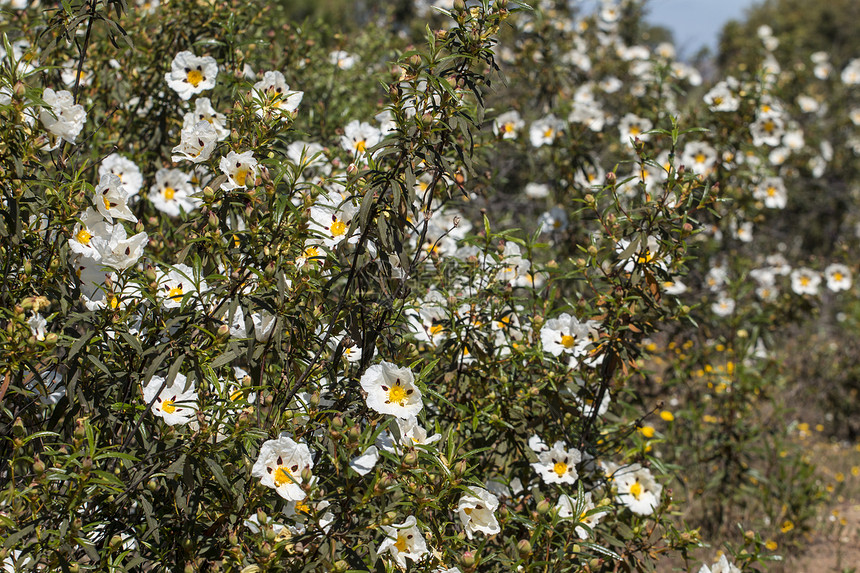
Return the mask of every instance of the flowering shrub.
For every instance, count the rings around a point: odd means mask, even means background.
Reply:
[[[822,498],[810,462],[788,442],[779,392],[785,383],[771,354],[784,330],[821,304],[837,304],[854,289],[841,235],[807,252],[804,241],[822,229],[809,228],[793,190],[841,173],[853,150],[827,140],[822,96],[793,94],[774,51],[773,31],[760,30],[762,57],[756,68],[706,84],[697,70],[676,60],[672,46],[642,44],[639,4],[605,1],[595,14],[546,1],[533,8],[511,0],[412,2],[407,8],[358,6],[365,27],[341,36],[321,22],[296,23],[287,7],[254,2],[137,4],[92,0],[53,7],[13,6],[2,24],[0,209],[2,419],[0,517],[6,570],[367,571],[652,571],[670,562],[697,569],[692,549],[732,540],[711,571],[761,566],[809,525]],[[834,62],[845,69],[833,91],[853,99],[856,62]],[[755,508],[759,516],[743,516],[742,537],[732,536],[742,507]]]

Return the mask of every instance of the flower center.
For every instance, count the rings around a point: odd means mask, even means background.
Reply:
[[[506,123],[502,125],[502,127],[501,131],[504,133],[510,133],[514,131],[514,125],[511,123]]]
[[[344,235],[347,229],[347,225],[343,222],[338,219],[331,224],[330,229],[331,234],[335,237]]]
[[[832,277],[834,281],[840,282],[842,281],[844,277],[843,277],[842,273],[838,272],[835,272]]]
[[[93,235],[85,229],[81,229],[76,236],[76,240],[80,243],[84,245],[88,245]]]
[[[804,276],[800,278],[800,282],[802,286],[808,286],[810,282],[810,281],[809,277]]]
[[[561,343],[565,348],[569,349],[574,347],[575,343],[575,339],[573,336],[569,335],[563,335],[561,339]]]
[[[568,467],[566,463],[560,462],[555,462],[554,467],[553,465],[553,470],[559,477],[563,477],[568,471]]]
[[[391,403],[395,403],[401,406],[403,405],[407,398],[407,392],[400,384],[396,384],[389,389],[388,394],[388,401]]]
[[[111,309],[116,309],[119,305],[119,300],[117,296],[111,294],[110,299],[110,305]]]
[[[283,485],[292,481],[291,472],[286,466],[280,466],[275,470],[273,479],[277,488]]]
[[[168,297],[174,300],[178,300],[182,298],[183,294],[183,290],[181,286],[175,287],[170,289],[168,293]]]
[[[630,490],[630,494],[633,495],[636,500],[639,500],[642,493],[642,486],[638,481],[631,485]]]
[[[366,141],[364,140],[360,140],[355,142],[354,147],[357,151],[362,153],[366,151]]]
[[[239,186],[244,187],[246,183],[246,179],[249,174],[249,170],[246,168],[242,168],[237,170],[233,177],[233,178]]]
[[[187,72],[187,82],[191,84],[195,88],[204,80],[203,75],[201,71],[197,70],[191,70]]]
[[[103,198],[103,202],[106,210],[110,210],[111,209],[111,205],[109,201],[105,198]]]
[[[176,411],[176,407],[174,404],[174,400],[166,400],[162,402],[161,407],[162,411],[168,414],[172,414]]]
[[[646,249],[645,253],[640,254],[638,258],[638,264],[645,264],[650,262],[653,260],[654,256],[650,251]]]
[[[398,534],[397,541],[393,546],[400,552],[407,552],[407,540],[405,536],[401,534]]]
[[[171,187],[166,187],[163,191],[163,193],[164,199],[169,201],[174,199],[175,195],[175,189]]]
[[[552,138],[554,133],[554,131],[552,128],[548,128],[543,132],[543,136],[546,138]]]
[[[641,131],[640,127],[636,125],[632,125],[629,131],[632,136],[638,136],[641,132]]]

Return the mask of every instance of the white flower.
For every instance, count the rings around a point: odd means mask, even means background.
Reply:
[[[153,376],[143,388],[143,398],[146,404],[152,404],[152,412],[157,416],[163,418],[168,425],[187,424],[196,414],[198,397],[193,382],[188,384],[185,374],[177,374],[171,386],[165,385],[165,379],[159,376]]]
[[[74,103],[73,95],[67,89],[56,92],[50,88],[46,88],[43,93],[42,98],[50,107],[40,109],[40,119],[47,130],[55,136],[70,143],[75,143],[76,138],[82,130],[86,120],[86,112],[82,105]],[[59,146],[60,141],[58,140],[52,150]]]
[[[175,308],[179,308],[185,296],[190,293],[205,292],[208,288],[206,282],[201,278],[197,277],[192,269],[186,265],[182,264],[176,264],[159,282],[159,292],[162,297],[162,304],[166,309]]]
[[[377,547],[377,554],[381,554],[385,551],[389,551],[400,568],[407,568],[406,558],[417,562],[429,553],[423,536],[416,525],[417,521],[414,516],[409,516],[404,522],[393,526],[382,526],[387,538]]]
[[[550,188],[547,184],[532,182],[528,182],[524,188],[524,194],[528,197],[534,199],[540,199],[548,197],[550,193]]]
[[[647,141],[651,138],[646,132],[652,129],[653,125],[651,121],[645,118],[642,118],[631,113],[628,113],[620,120],[618,126],[620,134],[621,142],[629,146],[633,146],[633,140],[637,139],[641,141]]]
[[[195,192],[188,174],[177,169],[168,169],[162,168],[155,173],[155,182],[150,189],[149,198],[156,209],[172,217],[179,216],[182,212],[190,213],[196,210],[201,203],[199,199],[191,197]]]
[[[381,141],[382,135],[381,130],[366,122],[360,122],[357,120],[353,120],[344,127],[344,134],[341,138],[341,147],[347,151],[359,155],[365,154],[368,148],[371,148]]]
[[[93,248],[98,254],[98,260],[104,265],[120,271],[124,270],[137,263],[143,253],[144,247],[149,243],[149,238],[146,232],[141,232],[130,237],[127,236],[127,232],[122,224],[109,226],[110,233],[106,235],[96,235],[92,237],[91,243]]]
[[[628,249],[631,245],[631,241],[627,239],[620,239],[616,245],[616,252],[623,257],[627,253],[629,254],[619,262],[624,263],[624,268],[625,272],[632,272],[637,266],[642,267],[646,267],[652,265],[664,270],[666,269],[666,261],[664,257],[659,257],[660,245],[655,236],[649,235],[646,239],[644,245],[637,239],[636,251],[628,253]]]
[[[135,223],[137,219],[128,207],[127,203],[129,195],[123,186],[119,177],[111,173],[106,173],[100,177],[100,181],[94,191],[93,202],[96,208],[99,212],[109,223],[113,223],[113,218],[123,219]]]
[[[716,164],[717,156],[717,152],[715,148],[706,142],[700,141],[694,141],[685,146],[681,161],[688,169],[692,169],[695,173],[702,174],[709,174]]]
[[[475,531],[488,535],[494,535],[499,533],[501,529],[497,519],[494,514],[499,504],[498,498],[487,490],[477,487],[469,487],[467,493],[460,498],[458,505],[458,512],[467,537],[471,540]]]
[[[575,448],[567,449],[563,441],[557,441],[551,449],[540,453],[538,457],[539,461],[530,464],[547,484],[560,483],[574,484],[578,477],[576,465],[582,461],[581,452]]]
[[[596,332],[596,322],[592,321],[580,322],[576,317],[564,312],[559,317],[545,321],[541,329],[541,339],[544,350],[554,356],[558,356],[564,353],[579,357],[587,354],[592,335]]]
[[[406,446],[422,445],[427,446],[431,445],[441,439],[441,434],[437,433],[428,437],[427,432],[418,422],[417,417],[413,416],[405,419],[397,418],[396,422],[399,428],[401,445]]]
[[[44,341],[45,339],[47,324],[47,320],[38,313],[32,313],[31,317],[27,321],[29,327],[33,336],[39,341]]]
[[[367,394],[366,400],[368,407],[382,414],[390,414],[396,417],[404,419],[417,415],[423,407],[421,391],[414,385],[414,375],[408,367],[398,368],[395,364],[383,361],[368,368],[360,380],[361,387]]]
[[[551,145],[555,140],[559,133],[563,131],[565,126],[563,121],[559,119],[551,113],[550,115],[537,120],[530,125],[529,134],[530,142],[533,147],[539,147],[545,145]]]
[[[228,180],[220,185],[222,190],[229,191],[240,188],[247,188],[248,184],[254,186],[257,173],[257,168],[258,162],[253,156],[253,151],[247,151],[240,154],[230,151],[226,157],[222,157],[219,167],[223,173],[227,175]]]
[[[710,568],[703,564],[698,573],[742,573],[741,569],[730,563],[727,559],[725,555],[722,555],[717,563],[716,563]]]
[[[539,453],[550,450],[545,442],[536,434],[530,437],[528,441],[528,445],[535,453]]]
[[[366,449],[363,454],[351,460],[349,466],[360,475],[363,476],[372,471],[379,459],[379,451],[375,445],[372,445]]]
[[[720,293],[716,302],[713,303],[711,307],[712,312],[717,315],[723,317],[731,315],[734,311],[735,307],[735,301],[726,294],[724,293]]]
[[[74,227],[72,236],[69,240],[69,246],[74,253],[100,261],[100,256],[97,250],[92,246],[92,239],[96,236],[108,237],[112,231],[110,224],[106,222],[102,215],[90,206],[80,217],[80,222]]]
[[[825,268],[824,274],[826,279],[827,288],[834,292],[837,292],[849,289],[852,284],[852,276],[851,271],[846,265],[834,263]]]
[[[116,153],[112,153],[103,160],[99,166],[98,172],[100,177],[107,173],[112,173],[118,177],[123,187],[130,197],[137,195],[143,184],[143,178],[139,168],[134,162]]]
[[[753,140],[753,145],[757,147],[765,146],[774,147],[780,145],[782,137],[784,133],[784,122],[780,117],[774,114],[761,114],[756,121],[750,125],[750,130]]]
[[[200,97],[195,100],[195,111],[184,114],[183,123],[183,130],[194,128],[199,122],[204,121],[210,123],[216,131],[218,141],[222,141],[230,134],[230,130],[226,128],[226,116],[216,111],[213,107],[209,99],[205,97]]]
[[[565,494],[560,495],[559,500],[556,506],[559,518],[564,519],[575,518],[578,524],[583,524],[591,529],[598,524],[605,512],[588,513],[595,508],[591,492],[585,492],[581,500]],[[588,531],[583,527],[576,525],[575,530],[580,539],[588,539],[590,535]]]
[[[714,86],[704,97],[704,101],[709,107],[712,112],[733,112],[738,110],[740,103],[740,99],[735,96],[729,84],[725,81],[721,81]]]
[[[215,86],[218,69],[215,59],[209,56],[199,57],[188,51],[182,51],[177,54],[171,64],[171,72],[164,75],[169,87],[176,91],[182,100],[188,100],[193,95],[211,89]]]
[[[850,61],[841,74],[841,78],[844,84],[849,85],[856,85],[860,84],[860,57]]]
[[[753,192],[753,197],[758,200],[763,201],[766,207],[781,209],[785,208],[787,201],[787,191],[784,183],[781,177],[767,177],[757,184]]]
[[[285,431],[276,439],[265,441],[261,447],[258,458],[251,471],[252,477],[259,477],[262,485],[275,489],[282,498],[293,501],[303,500],[307,495],[301,486],[303,482],[302,473],[305,469],[310,470],[314,464],[308,446],[304,443],[296,443]]]
[[[790,277],[792,290],[799,295],[807,294],[812,295],[817,295],[821,280],[821,276],[816,272],[807,268],[800,268],[792,271]]]
[[[264,342],[269,339],[276,323],[277,315],[276,315],[265,310],[261,310],[250,315],[254,326],[255,339],[259,342]]]
[[[649,515],[659,506],[662,486],[655,481],[650,471],[639,464],[635,463],[617,469],[611,476],[617,487],[617,500],[638,515]]]
[[[206,120],[184,125],[180,135],[180,143],[172,149],[173,155],[171,157],[172,161],[188,160],[194,163],[200,163],[208,160],[214,150],[219,137],[215,126]]]
[[[329,62],[334,65],[343,70],[348,70],[354,67],[358,60],[358,56],[354,55],[342,50],[337,50],[329,53]]]
[[[323,243],[331,249],[343,242],[354,244],[358,242],[360,235],[360,229],[356,228],[352,234],[348,232],[354,215],[359,211],[351,201],[340,203],[337,197],[327,196],[321,196],[315,205],[311,206],[310,213],[312,227],[322,234]]]
[[[503,139],[515,139],[519,131],[523,128],[525,124],[520,115],[515,109],[501,114],[493,121],[493,131],[495,135],[499,136]]]
[[[261,106],[256,111],[258,117],[263,117],[270,112],[284,121],[290,120],[290,114],[296,111],[303,98],[303,91],[290,91],[282,73],[278,71],[266,71],[262,80],[254,84],[254,89],[258,91],[264,99]]]

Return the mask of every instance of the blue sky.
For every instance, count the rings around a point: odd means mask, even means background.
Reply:
[[[673,31],[676,47],[680,56],[691,56],[706,44],[715,50],[719,32],[724,24],[731,19],[742,19],[746,8],[756,3],[754,0],[648,0],[646,5],[648,13],[647,21],[663,25]]]

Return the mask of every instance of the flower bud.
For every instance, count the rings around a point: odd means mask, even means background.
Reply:
[[[403,466],[410,467],[416,465],[418,460],[418,454],[414,451],[409,451],[403,458]]]
[[[474,554],[470,550],[463,553],[461,559],[461,563],[466,567],[471,567],[475,565],[476,561]]]
[[[307,467],[302,470],[301,475],[303,482],[308,483],[312,480],[313,476],[312,472],[310,468]]]
[[[529,540],[525,539],[520,539],[517,545],[517,549],[520,556],[524,558],[531,554],[532,550],[532,546]]]
[[[109,545],[111,549],[115,550],[121,546],[123,542],[122,536],[118,535],[113,535],[109,541]]]
[[[537,504],[537,510],[540,515],[545,515],[551,510],[551,506],[548,500],[544,499]]]

